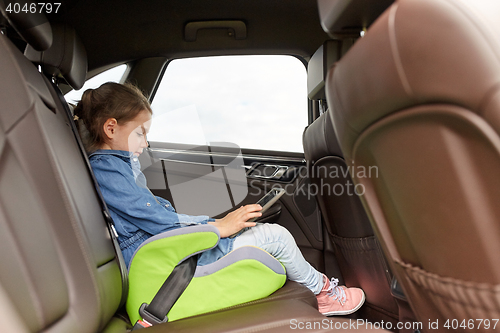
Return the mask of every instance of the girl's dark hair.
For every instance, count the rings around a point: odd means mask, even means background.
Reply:
[[[105,141],[104,124],[109,118],[115,118],[120,125],[132,120],[143,110],[148,110],[152,115],[152,110],[148,100],[144,94],[136,87],[130,84],[121,84],[108,82],[95,89],[89,89],[84,92],[74,111],[75,120],[87,153],[90,153],[100,148]]]

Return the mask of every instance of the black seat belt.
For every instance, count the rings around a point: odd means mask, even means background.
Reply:
[[[198,255],[193,255],[185,260],[174,268],[174,269],[163,284],[149,305],[147,303],[143,303],[139,309],[139,313],[143,320],[136,323],[132,330],[144,328],[154,325],[167,322],[168,320],[167,314],[184,291],[186,289],[194,275],[197,265]]]
[[[72,113],[58,86],[53,82],[51,81],[53,87],[64,109],[69,121],[69,123],[80,150],[82,156],[87,166],[87,169],[92,180],[93,181],[95,190],[98,197],[102,212],[106,222],[120,269],[122,284],[122,297],[120,303],[120,307],[125,304],[128,294],[128,274],[127,267],[125,262],[117,239],[118,235],[114,226],[114,223],[108,209],[103,197],[92,169],[90,163],[74,121]]]

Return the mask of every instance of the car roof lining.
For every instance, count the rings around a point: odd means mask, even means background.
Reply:
[[[169,58],[231,54],[289,54],[308,57],[329,37],[320,26],[316,0],[299,0],[275,1],[263,0],[241,1],[226,0],[200,1],[166,0],[132,1],[124,2],[87,0],[89,1],[63,1],[62,12],[48,17],[52,21],[61,21],[72,25],[81,37],[89,55],[89,71],[112,63],[127,62],[148,57],[162,56]],[[239,20],[245,22],[247,29],[247,38],[239,40],[227,35],[227,29],[199,29],[196,42],[187,42],[184,38],[184,30],[187,23],[198,21],[212,21],[215,20]],[[88,18],[92,18],[92,24],[88,24]],[[198,11],[193,8],[203,8]]]
[[[318,3],[314,0],[257,0],[247,1],[221,0],[203,1],[164,0],[130,1],[125,2],[88,0],[83,2],[75,0],[62,0],[61,13],[48,15],[51,22],[64,22],[73,26],[84,43],[88,56],[88,78],[116,65],[127,63],[131,72],[128,78],[135,80],[145,91],[152,92],[158,73],[153,80],[144,80],[143,75],[135,79],[135,67],[145,62],[150,58],[167,60],[192,57],[227,55],[274,54],[287,54],[308,61],[317,48],[330,38],[322,29],[318,12]],[[246,29],[246,38],[239,40],[230,35],[228,28],[201,29],[196,32],[196,41],[190,42],[185,40],[186,25],[192,22],[228,21],[228,20],[244,22]],[[373,6],[359,6],[364,0],[341,0],[349,3],[349,19],[346,24],[352,26],[357,21],[354,8],[358,8],[359,21],[366,25],[367,11],[373,10]],[[152,71],[162,67],[148,68],[147,72],[151,75]],[[92,17],[92,24],[88,24],[88,17]],[[375,17],[380,13],[375,13],[371,13],[371,17]],[[335,38],[351,37],[339,35]],[[62,86],[63,93],[68,89]]]

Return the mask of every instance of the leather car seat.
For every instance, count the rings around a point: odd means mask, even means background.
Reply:
[[[119,261],[115,253],[90,176],[70,127],[62,103],[53,86],[4,34],[0,34],[0,165],[0,276],[0,308],[10,311],[0,311],[2,330],[13,332],[19,331],[38,332],[126,332],[130,327],[127,322],[116,316],[122,297],[122,284]],[[165,332],[191,331],[202,332],[225,332],[241,330],[268,332],[289,331],[291,320],[321,323],[324,318],[315,307],[316,299],[307,288],[292,283],[292,288],[284,288],[261,302],[255,302],[152,327],[150,331]],[[24,40],[31,41],[25,34],[36,39],[46,36],[46,41],[39,44],[64,49],[64,45],[74,47],[74,41],[65,42],[59,35],[52,34],[45,24],[42,31],[35,26],[28,30],[18,29]],[[69,62],[62,61],[53,75],[62,76],[68,82],[75,78],[74,86],[81,86],[82,81],[78,81],[80,70]],[[290,290],[306,290],[302,298]],[[332,321],[347,324],[347,320],[337,319]]]
[[[500,264],[500,204],[500,74],[500,3],[496,1],[454,0],[401,0],[395,2],[368,30],[365,34],[329,72],[326,84],[327,98],[334,127],[347,163],[357,168],[377,167],[378,175],[370,177],[360,177],[354,172],[352,176],[355,183],[363,186],[365,190],[362,200],[383,249],[419,320],[425,323],[438,320],[443,324],[449,319],[468,320],[499,318]],[[324,26],[329,13],[320,13]],[[483,327],[474,326],[473,331],[482,331]]]
[[[303,134],[303,142],[304,152],[308,167],[308,173],[311,183],[316,185],[318,189],[316,198],[322,214],[330,240],[335,245],[335,255],[343,276],[345,286],[362,288],[366,295],[366,306],[360,310],[366,312],[365,316],[374,321],[389,320],[397,321],[399,316],[398,306],[391,293],[390,285],[393,278],[378,241],[375,236],[369,220],[359,198],[355,191],[348,167],[338,144],[330,113],[327,111],[322,114],[311,124],[306,128]],[[316,52],[311,59],[308,66],[308,81],[309,99],[320,100],[325,98],[324,84],[327,68],[340,58],[342,46],[342,41],[327,41]]]

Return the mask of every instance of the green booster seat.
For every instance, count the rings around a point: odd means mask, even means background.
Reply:
[[[214,263],[208,265],[196,267],[192,279],[187,281],[188,285],[170,309],[164,321],[172,321],[228,307],[266,297],[283,286],[286,281],[286,272],[281,263],[264,250],[251,246],[246,246],[234,250]],[[150,303],[163,285],[176,266],[194,256],[191,260],[196,259],[197,255],[216,246],[219,242],[220,236],[218,229],[211,225],[196,225],[165,232],[152,237],[146,241],[138,248],[133,257],[129,269],[129,291],[126,306],[127,312],[132,323],[142,318],[144,306]]]

